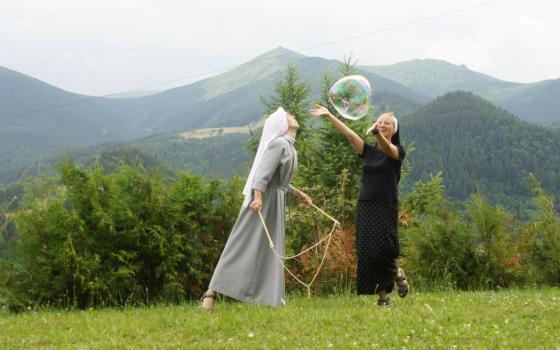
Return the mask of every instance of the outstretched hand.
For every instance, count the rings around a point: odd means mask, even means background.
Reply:
[[[313,117],[318,117],[331,115],[330,111],[326,108],[320,105],[321,104],[317,104],[316,103],[315,108],[309,110],[310,115]]]

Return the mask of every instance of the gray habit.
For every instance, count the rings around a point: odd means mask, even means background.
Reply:
[[[284,302],[285,292],[284,271],[279,261],[270,248],[266,234],[257,212],[248,207],[241,207],[239,215],[226,244],[212,277],[209,287],[217,292],[245,302],[275,306],[281,306]],[[263,206],[261,211],[276,249],[280,255],[284,255],[285,213],[285,202],[287,192],[291,189],[290,182],[297,164],[297,156],[294,146],[295,140],[287,134],[272,141],[265,152],[256,171],[253,184],[253,189],[263,192]]]

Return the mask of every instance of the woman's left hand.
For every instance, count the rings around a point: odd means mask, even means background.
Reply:
[[[373,133],[373,135],[375,135],[379,133],[378,127],[378,123],[376,122],[366,131],[366,135],[370,134],[368,133]]]

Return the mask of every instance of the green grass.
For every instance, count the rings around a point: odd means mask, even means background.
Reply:
[[[473,349],[560,349],[560,289],[545,289],[541,290],[507,290],[496,292],[471,292],[413,293],[403,300],[394,295],[392,306],[377,307],[375,297],[342,296],[317,298],[291,297],[285,307],[276,309],[233,302],[219,302],[212,313],[204,312],[194,303],[178,305],[115,309],[93,309],[85,311],[40,311],[15,314],[0,312],[0,348],[57,349],[158,349],[162,348],[243,349],[387,349],[460,348]]]

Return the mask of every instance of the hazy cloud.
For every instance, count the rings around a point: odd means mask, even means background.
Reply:
[[[0,0],[0,65],[20,71],[70,91],[91,94],[105,94],[132,89],[155,83],[210,71],[239,64],[278,46],[298,51],[325,43],[384,29],[481,3],[483,0],[432,0],[417,2],[405,0],[385,1],[373,0],[317,1],[287,0],[279,2],[249,0],[227,1],[168,0],[159,2],[147,0],[84,0],[16,1]],[[560,22],[556,18],[560,10],[560,1],[540,1],[504,0],[487,6],[436,19],[305,51],[304,55],[340,59],[351,53],[363,64],[390,64],[410,59],[431,57],[451,61],[505,80],[528,82],[560,77]],[[174,85],[188,84],[193,80],[185,80]]]

